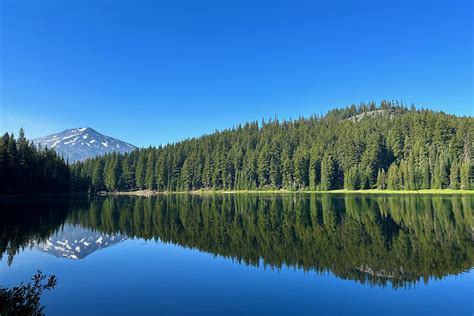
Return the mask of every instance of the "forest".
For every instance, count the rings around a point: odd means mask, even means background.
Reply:
[[[71,185],[70,168],[67,162],[52,149],[44,148],[38,148],[31,142],[26,139],[23,129],[20,129],[18,138],[15,138],[14,134],[5,133],[0,140],[0,194],[58,193],[66,193],[71,191]]]
[[[383,101],[378,105],[372,103],[332,110],[325,115],[280,121],[276,119],[249,123],[207,135],[157,147],[141,148],[125,154],[114,153],[70,164],[49,148],[37,148],[25,138],[22,130],[16,140],[13,134],[5,133],[0,142],[0,176],[1,180],[0,193],[48,193],[151,190],[162,191],[219,190],[292,190],[325,191],[338,189],[357,190],[363,189],[396,190],[442,189],[467,190],[474,189],[474,174],[473,161],[474,119],[470,117],[461,117],[423,109],[409,108],[398,102]]]
[[[324,191],[338,189],[358,190],[363,189],[417,190],[422,189],[473,189],[472,164],[474,121],[473,117],[459,117],[429,110],[417,109],[413,106],[409,109],[401,103],[382,101],[378,106],[373,103],[333,110],[322,116],[280,121],[276,119],[267,121],[249,123],[200,137],[162,146],[143,148],[124,155],[111,154],[71,165],[72,189],[76,191],[128,191],[137,190],[184,191],[204,189],[209,190],[312,190]]]

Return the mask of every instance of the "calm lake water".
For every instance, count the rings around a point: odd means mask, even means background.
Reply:
[[[57,288],[42,295],[42,301],[47,315],[238,315],[246,314],[277,315],[474,315],[474,197],[420,196],[376,196],[296,194],[292,195],[228,195],[213,196],[174,195],[150,197],[110,197],[4,198],[0,200],[0,285],[10,286],[26,281],[39,269],[58,278]]]

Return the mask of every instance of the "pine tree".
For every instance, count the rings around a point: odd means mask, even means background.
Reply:
[[[128,153],[123,156],[119,170],[122,170],[119,174],[119,190],[130,190],[134,189],[135,185],[135,177],[134,170],[133,161],[130,155]]]
[[[276,189],[280,189],[282,186],[282,169],[281,150],[278,143],[277,145],[276,143],[271,146],[270,159],[269,174],[270,172],[270,183],[272,187]]]
[[[135,184],[137,189],[141,190],[145,188],[145,182],[146,162],[146,155],[145,151],[140,151],[139,156],[136,167],[135,178]]]
[[[293,162],[290,156],[285,154],[283,162],[283,187],[287,189],[292,189],[295,187],[294,176],[294,171]]]
[[[303,189],[309,185],[309,158],[306,150],[302,147],[298,147],[295,153],[294,162],[294,177],[297,188]]]
[[[460,188],[459,177],[459,169],[458,164],[455,160],[451,165],[450,172],[450,183],[449,188],[455,190],[456,190]]]
[[[324,190],[331,190],[334,188],[335,174],[335,165],[333,157],[329,155],[328,155],[323,158],[323,160],[321,166],[321,189]]]
[[[444,154],[442,154],[437,156],[437,158],[433,176],[433,183],[432,187],[436,189],[442,189],[448,187],[449,183],[449,179],[447,169],[447,164],[446,159]]]
[[[222,170],[223,174],[222,176],[223,180],[223,188],[228,190],[232,189],[233,185],[235,178],[234,180],[235,175],[232,162],[229,158],[229,156],[227,152],[223,155],[223,166]],[[193,169],[193,167],[192,166],[191,169],[191,173]]]
[[[113,186],[114,190],[119,190],[120,182],[120,176],[122,173],[122,169],[121,156],[120,156],[116,154],[115,157],[112,169],[113,175],[114,175],[113,180]]]
[[[221,153],[217,158],[214,164],[214,169],[212,172],[212,188],[216,190],[224,189],[223,188],[223,172],[225,164],[224,155]]]
[[[202,175],[203,183],[203,187],[207,189],[209,189],[213,187],[212,178],[213,162],[211,157],[206,157],[206,158],[203,169],[203,177]]]
[[[390,166],[387,173],[387,188],[391,190],[396,190],[400,189],[400,176],[398,168],[396,163],[394,163],[390,165]]]
[[[17,144],[15,139],[13,133],[8,137],[6,144],[6,151],[5,155],[7,166],[6,179],[10,179],[11,182],[10,187],[10,192],[16,192],[20,189],[18,186],[18,157]]]
[[[161,148],[160,148],[156,154],[155,165],[155,173],[156,187],[158,191],[164,191],[166,190],[167,182],[167,178],[168,170],[166,162],[165,155]]]
[[[379,169],[377,176],[377,189],[381,190],[385,190],[387,188],[386,185],[386,178],[384,169]]]
[[[254,151],[248,155],[247,162],[246,160],[244,171],[245,183],[245,187],[249,189],[256,189],[259,185],[258,181],[257,164],[256,152]]]
[[[9,170],[7,157],[6,150],[9,137],[10,136],[6,133],[5,133],[0,140],[0,179],[7,179],[7,174]],[[5,194],[7,186],[7,181],[2,180],[4,181],[0,181],[0,192]]]
[[[422,163],[421,168],[421,189],[423,189],[425,190],[430,188],[430,173],[429,164],[425,159]]]
[[[371,133],[368,137],[366,149],[362,156],[361,161],[361,165],[364,169],[364,187],[371,188],[376,186],[376,180],[377,172],[379,168],[385,168],[387,164],[388,156],[387,150],[385,144],[385,140],[381,133]]]
[[[19,135],[17,141],[18,165],[18,172],[15,180],[17,188],[15,191],[29,192],[33,191],[33,174],[34,162],[33,160],[34,154],[31,147],[26,138],[23,128],[20,128]]]
[[[150,151],[147,156],[145,173],[144,184],[147,190],[155,190],[156,188],[155,171],[154,169],[155,165],[154,152]]]
[[[187,159],[186,159],[182,167],[181,172],[180,179],[181,177],[181,186],[180,184],[181,189],[187,191],[192,189],[193,178],[192,175],[192,163],[189,158]]]
[[[91,185],[94,192],[98,192],[99,191],[104,190],[104,173],[103,175],[104,167],[103,160],[100,159],[96,159],[94,163],[92,175]]]
[[[406,160],[405,160],[403,165],[404,169],[402,170],[404,170],[403,175],[404,173],[404,187],[409,190],[413,190],[416,189],[416,177],[415,170],[416,170],[413,158],[413,156],[411,156]]]
[[[351,168],[344,173],[344,188],[347,190],[355,190],[359,189],[359,185],[358,168],[357,166],[352,166]]]
[[[114,164],[114,160],[113,158],[105,161],[104,168],[104,183],[105,187],[108,191],[112,191],[116,189],[115,187],[115,183]]]
[[[467,190],[474,189],[471,187],[470,178],[470,174],[471,170],[470,161],[468,160],[464,160],[461,165],[460,176],[461,183],[460,184],[460,188],[463,190]]]
[[[310,160],[309,167],[309,185],[311,190],[316,190],[316,189],[320,182],[320,170],[321,166],[319,156],[319,154],[316,146],[313,146],[311,150]]]
[[[280,157],[277,155],[272,155],[270,162],[270,181],[273,188],[280,189],[282,185],[282,169]]]
[[[257,167],[258,169],[258,182],[260,187],[264,187],[270,184],[270,157],[269,150],[267,145],[265,145],[261,150],[259,155]]]

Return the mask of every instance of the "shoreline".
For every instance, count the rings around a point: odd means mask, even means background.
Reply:
[[[202,195],[233,194],[363,194],[386,195],[428,195],[432,194],[443,195],[474,195],[474,190],[462,190],[440,189],[414,190],[379,190],[375,189],[361,190],[348,190],[342,189],[326,191],[304,190],[293,191],[281,189],[282,190],[202,190],[180,191],[167,191],[145,190],[129,191],[107,192],[99,192],[98,195],[118,195],[141,196],[151,196],[158,195],[179,194]]]
[[[350,190],[340,189],[327,191],[307,190],[291,190],[281,189],[279,190],[201,190],[179,191],[135,190],[137,191],[114,191],[116,192],[101,191],[96,193],[84,192],[56,193],[42,193],[20,194],[0,194],[0,198],[36,197],[61,196],[67,197],[70,196],[90,196],[94,195],[105,196],[145,196],[168,195],[176,194],[203,195],[215,195],[238,194],[341,194],[384,195],[454,195],[474,195],[474,190],[433,189],[421,190],[380,190],[376,189],[360,190]]]

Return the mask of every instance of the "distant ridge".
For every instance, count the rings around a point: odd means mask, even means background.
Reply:
[[[61,132],[34,139],[33,140],[34,144],[53,149],[60,155],[72,162],[80,161],[113,152],[124,153],[129,152],[137,148],[135,146],[123,141],[104,135],[89,127],[83,127],[81,128],[77,128],[67,129]]]

